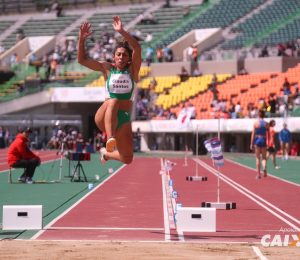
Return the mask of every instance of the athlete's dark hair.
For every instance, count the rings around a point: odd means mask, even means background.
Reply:
[[[270,126],[274,126],[275,124],[275,120],[270,120],[269,124]]]
[[[118,48],[125,48],[127,51],[129,55],[131,61],[132,55],[132,50],[129,45],[128,42],[124,41],[119,41],[121,42],[117,42],[117,44],[113,51],[113,54],[114,56]]]
[[[264,118],[265,117],[265,113],[264,110],[259,110],[258,114],[260,118]]]

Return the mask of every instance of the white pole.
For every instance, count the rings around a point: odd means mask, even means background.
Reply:
[[[219,165],[218,167],[218,173],[217,188],[217,201],[219,204],[220,200],[220,178]],[[220,112],[218,115],[218,138],[221,144],[220,133]]]
[[[62,177],[62,164],[63,160],[64,146],[64,142],[62,142],[60,153],[60,164],[59,168],[60,166],[59,173],[59,181],[61,181]]]
[[[218,168],[218,173],[217,188],[217,201],[219,204],[220,200],[220,179],[219,166]]]
[[[187,158],[188,148],[186,144],[185,149],[185,155],[184,162],[184,166],[188,166],[187,162]]]
[[[196,131],[196,156],[198,160],[198,126],[197,124]],[[198,178],[198,163],[196,162],[195,161],[196,165],[196,175]]]

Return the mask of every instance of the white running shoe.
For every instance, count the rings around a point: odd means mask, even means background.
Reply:
[[[116,139],[113,137],[111,137],[107,140],[106,145],[106,150],[109,152],[113,152],[115,150],[116,146]]]
[[[280,169],[280,166],[275,166],[276,171],[277,170]]]
[[[101,148],[99,152],[100,152],[100,160],[101,164],[105,164],[107,160],[104,158],[104,157],[107,152],[106,148],[102,147],[104,148]]]

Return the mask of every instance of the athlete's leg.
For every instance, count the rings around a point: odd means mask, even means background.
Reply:
[[[258,178],[262,177],[261,176],[260,169],[260,160],[261,148],[257,146],[255,146],[255,151],[256,161],[257,177]]]
[[[262,163],[262,168],[264,173],[264,177],[268,176],[267,175],[266,164],[266,156],[267,150],[266,152],[266,147],[261,147]]]
[[[118,128],[116,132],[117,150],[116,150],[112,152],[107,152],[105,153],[105,157],[106,161],[111,159],[120,161],[126,164],[130,164],[132,162],[133,156],[133,136],[132,132],[131,123],[129,122],[124,124],[119,128]]]
[[[97,126],[99,130],[104,131],[102,132],[106,132],[104,117],[105,119],[105,115],[108,104],[106,100],[100,107],[97,111],[95,115],[95,118],[94,119]]]
[[[117,124],[117,115],[119,108],[118,100],[116,99],[110,99],[106,101],[108,105],[105,112],[105,123],[106,131],[108,138],[116,136],[115,135]]]
[[[110,99],[108,100],[107,101],[108,105],[105,114],[105,119],[104,117],[106,131],[108,139],[106,145],[106,147],[107,151],[111,152],[115,149],[116,143],[115,135],[117,126],[117,121],[118,123],[117,116],[119,108],[119,104],[117,99]]]
[[[288,143],[285,143],[285,159],[288,160],[290,149],[290,143],[286,142]]]

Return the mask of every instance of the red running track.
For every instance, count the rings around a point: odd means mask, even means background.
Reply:
[[[136,158],[133,163],[125,167],[101,186],[97,188],[88,196],[71,210],[53,224],[50,229],[41,234],[38,238],[49,240],[55,239],[80,240],[84,239],[91,240],[139,240],[160,241],[165,239],[162,191],[161,175],[159,175],[160,161],[156,158],[148,158],[146,159]]]
[[[300,187],[269,176],[260,180],[255,179],[256,172],[252,170],[226,160],[224,167],[220,168],[220,172],[231,179],[254,193],[250,198],[221,180],[220,183],[220,202],[237,202],[237,209],[229,210],[217,210],[217,233],[184,233],[184,239],[187,240],[237,242],[259,242],[262,236],[268,234],[282,234],[281,230],[293,230],[295,229],[279,218],[281,217],[300,228]],[[183,167],[183,160],[176,160],[177,164],[172,171],[171,175],[174,182],[174,188],[179,194],[178,202],[183,204],[186,207],[197,207],[201,206],[201,202],[217,202],[217,177],[210,172],[206,167],[199,166],[198,171],[198,176],[208,176],[208,182],[189,182],[185,181],[185,176],[192,176],[196,175],[196,167],[194,161],[189,161],[189,167]],[[288,218],[270,206],[267,207],[270,211],[256,203],[256,201],[260,202],[264,205],[255,195],[257,195],[295,218],[298,222],[292,221]],[[212,167],[212,161],[207,157],[202,161]],[[274,216],[272,212],[280,216]],[[254,202],[251,198],[254,198]]]
[[[38,234],[37,239],[48,240],[116,240],[154,241],[165,241],[165,235],[170,231],[164,227],[164,217],[162,183],[160,172],[160,158],[135,158],[132,164],[124,167],[102,185],[95,189],[76,205],[50,225],[45,230]],[[237,202],[237,209],[231,210],[217,210],[217,232],[209,233],[196,232],[183,233],[184,241],[217,242],[259,242],[262,236],[268,234],[282,234],[281,229],[292,230],[290,223],[299,228],[300,210],[299,201],[300,187],[271,177],[256,180],[254,171],[226,160],[225,166],[220,169],[221,173],[254,193],[246,192],[246,195],[241,193],[244,189],[238,190],[221,180],[221,202]],[[185,180],[187,176],[195,176],[195,161],[188,160],[188,167],[183,167],[184,159],[172,159],[177,164],[171,172],[171,177],[174,182],[174,188],[179,194],[177,201],[185,206],[200,207],[201,202],[211,202],[217,200],[217,178],[210,170],[211,162],[209,158],[202,160],[203,165],[198,167],[200,175],[209,177],[207,182],[189,182]],[[280,209],[295,218],[292,220],[278,210]],[[262,202],[260,198],[265,199],[268,203]],[[274,204],[272,208],[269,203]]]

